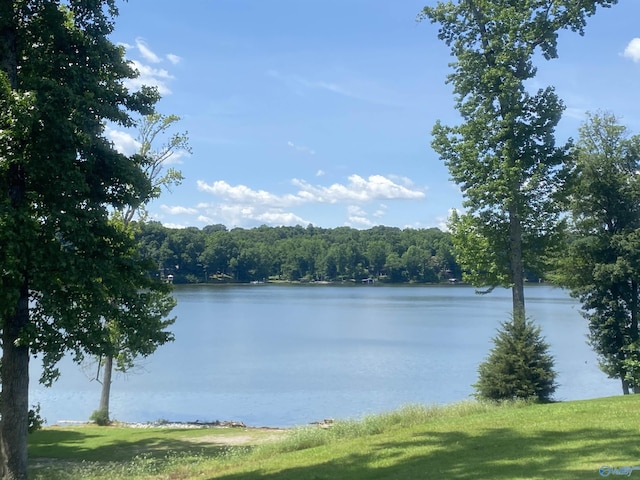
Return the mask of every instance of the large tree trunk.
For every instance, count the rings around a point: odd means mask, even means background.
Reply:
[[[13,314],[0,318],[2,330],[2,364],[0,368],[0,376],[2,383],[2,392],[0,396],[0,475],[3,480],[27,480],[27,448],[29,395],[29,346],[20,344],[20,335],[29,321],[29,280],[24,276],[19,289],[19,294]],[[13,0],[0,0],[0,68],[6,75],[12,90],[17,91],[18,86],[17,24]],[[15,212],[19,212],[24,206],[26,195],[26,185],[24,173],[21,167],[16,164],[9,170],[9,188],[6,193]],[[25,271],[29,267],[24,263]]]
[[[636,345],[639,338],[638,323],[638,284],[635,280],[631,280],[631,300],[630,304],[631,316],[630,332],[631,342]],[[634,377],[632,389],[634,394],[640,393],[640,379]]]
[[[514,322],[525,322],[525,316],[524,273],[524,268],[522,246],[522,228],[520,216],[515,207],[511,206],[509,209],[509,229],[510,259],[510,266],[513,285],[512,286],[512,293],[513,315]]]
[[[104,361],[103,370],[103,375],[101,395],[100,400],[99,411],[104,411],[108,420],[109,417],[110,401],[110,390],[112,381],[113,361],[113,356],[107,356]]]
[[[22,287],[14,316],[4,320],[2,332],[2,364],[1,368],[2,392],[0,399],[0,456],[1,479],[6,480],[27,480],[27,457],[29,370],[29,347],[19,343],[20,333],[29,321],[28,303],[29,299],[27,282],[25,281]]]

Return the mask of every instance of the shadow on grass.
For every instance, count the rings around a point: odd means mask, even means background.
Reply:
[[[507,428],[486,429],[476,435],[459,432],[428,432],[419,434],[407,441],[395,443],[386,443],[372,436],[365,454],[333,454],[332,460],[325,460],[326,455],[319,451],[314,464],[301,467],[286,468],[279,471],[257,470],[248,472],[210,477],[231,480],[278,479],[348,479],[359,480],[436,478],[469,480],[482,479],[590,479],[604,478],[598,473],[602,464],[616,467],[640,465],[640,449],[635,432],[588,428],[566,432],[549,430],[536,432],[529,435]],[[339,447],[330,451],[339,451]]]
[[[167,429],[154,431],[152,435],[137,435],[134,430],[129,439],[115,438],[109,439],[107,429],[104,436],[89,432],[48,429],[34,432],[29,440],[29,459],[36,461],[40,458],[63,460],[77,462],[128,462],[143,454],[149,457],[159,457],[164,456],[168,453],[180,455],[198,454],[208,456],[216,456],[225,450],[225,446],[214,443],[202,443],[175,438],[175,433],[180,430]]]

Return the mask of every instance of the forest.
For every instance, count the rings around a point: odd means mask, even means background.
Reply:
[[[395,227],[377,226],[363,231],[349,227],[321,228],[312,225],[291,227],[283,226],[274,227],[264,226],[250,229],[236,228],[229,230],[223,225],[210,225],[200,229],[193,227],[182,229],[168,228],[156,221],[136,224],[136,235],[141,255],[154,261],[158,267],[157,275],[174,283],[262,282],[272,280],[309,282],[314,281],[342,281],[402,283],[433,283],[458,281],[461,277],[461,270],[454,256],[451,235],[437,228],[421,229],[400,229]]]

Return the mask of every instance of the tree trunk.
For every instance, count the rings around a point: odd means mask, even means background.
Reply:
[[[638,326],[638,284],[635,280],[631,280],[631,301],[630,306],[631,314],[630,335],[632,344],[636,345],[636,349],[639,337]],[[632,388],[634,394],[640,393],[640,379],[634,376]]]
[[[27,480],[27,456],[29,372],[29,347],[19,343],[20,333],[29,321],[29,298],[27,280],[20,289],[20,294],[15,313],[12,317],[5,319],[2,331],[2,364],[1,368],[2,388],[2,394],[0,398],[0,449],[1,457],[0,472],[2,480]]]
[[[110,389],[112,381],[113,361],[113,357],[109,355],[104,360],[102,385],[101,396],[100,400],[99,411],[104,411],[106,415],[107,419],[109,419],[110,397]]]
[[[622,376],[621,380],[623,395],[629,395],[630,393],[629,385],[627,381]]]
[[[509,234],[510,256],[510,265],[512,280],[512,293],[513,315],[514,322],[524,322],[526,317],[525,310],[524,281],[524,268],[522,246],[522,229],[521,220],[519,214],[514,206],[509,206]]]
[[[2,364],[0,368],[0,377],[2,381],[2,393],[0,397],[0,475],[3,480],[27,480],[27,448],[29,395],[29,345],[21,345],[19,341],[23,328],[29,323],[29,285],[27,277],[23,276],[14,313],[0,319],[2,323]],[[18,84],[17,76],[18,70],[17,41],[17,23],[13,0],[0,0],[0,68],[6,75],[12,90],[16,92]],[[13,210],[17,213],[24,207],[26,186],[23,169],[17,164],[10,168],[8,195]]]

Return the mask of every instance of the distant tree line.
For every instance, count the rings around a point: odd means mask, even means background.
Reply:
[[[328,229],[313,226],[238,228],[229,230],[223,225],[210,225],[201,229],[194,227],[179,229],[168,228],[157,222],[148,222],[137,225],[137,235],[142,255],[155,261],[158,266],[157,275],[167,278],[171,275],[174,283],[248,282],[273,280],[296,281],[377,281],[393,283],[438,283],[461,278],[461,270],[453,255],[451,235],[437,228],[421,229],[403,229],[379,226],[366,230],[343,227]]]

